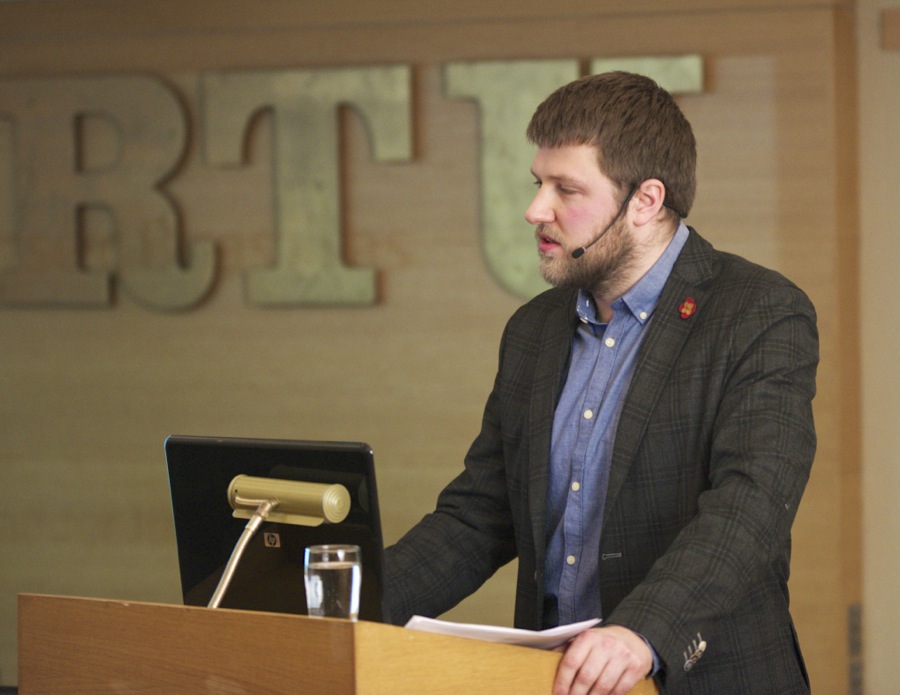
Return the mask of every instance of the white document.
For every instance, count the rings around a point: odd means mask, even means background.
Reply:
[[[506,644],[524,646],[550,650],[565,643],[582,632],[600,623],[600,619],[593,619],[573,624],[538,631],[473,624],[455,623],[418,616],[414,616],[406,623],[405,628],[432,633]]]

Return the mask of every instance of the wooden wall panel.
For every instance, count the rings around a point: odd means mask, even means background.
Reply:
[[[821,447],[796,526],[792,602],[817,693],[846,692],[846,606],[858,600],[858,555],[853,551],[857,448],[855,354],[843,337],[855,329],[855,220],[852,86],[844,67],[852,44],[852,13],[840,2],[648,2],[574,3],[566,14],[550,14],[543,3],[518,3],[515,12],[474,3],[434,3],[412,10],[400,2],[302,4],[317,14],[287,2],[202,4],[152,2],[6,3],[0,5],[0,78],[145,72],[160,76],[179,92],[195,120],[199,74],[221,70],[407,64],[413,69],[415,156],[408,164],[371,163],[364,126],[354,114],[343,118],[344,234],[350,263],[379,269],[381,302],[369,308],[262,309],[244,301],[240,273],[271,258],[271,122],[262,115],[255,124],[246,165],[238,170],[204,166],[196,133],[184,162],[165,185],[183,212],[186,241],[213,240],[220,245],[223,273],[206,303],[182,313],[156,314],[121,298],[108,310],[0,309],[0,487],[10,493],[0,515],[0,683],[15,681],[14,594],[23,591],[170,601],[180,600],[161,442],[168,433],[367,440],[376,451],[386,537],[392,541],[431,508],[437,491],[453,476],[480,422],[482,405],[492,382],[500,331],[520,300],[502,290],[488,272],[479,244],[478,111],[474,104],[443,96],[441,67],[451,61],[701,54],[705,65],[705,92],[679,99],[699,138],[699,195],[690,221],[717,245],[778,268],[808,291],[819,309],[822,355],[816,411]],[[507,568],[449,618],[507,624],[512,616],[514,572]]]
[[[900,403],[900,373],[895,364],[899,333],[897,321],[882,321],[883,306],[897,306],[900,293],[894,275],[900,256],[900,202],[893,192],[900,177],[900,91],[897,87],[900,76],[900,4],[895,0],[860,0],[858,13],[859,55],[861,241],[860,246],[860,300],[862,393],[862,478],[864,546],[863,561],[864,594],[863,599],[864,693],[888,693],[897,689],[898,670],[892,653],[900,640],[900,592],[896,591],[900,574],[900,556],[895,547],[900,525],[900,508],[895,501],[900,485],[900,430],[896,426]]]
[[[900,50],[900,9],[893,9],[882,11],[882,35],[881,39],[883,48],[887,50]]]
[[[324,29],[341,26],[364,25],[371,29],[387,26],[410,26],[418,24],[497,23],[565,17],[578,18],[614,17],[624,15],[659,15],[662,11],[681,14],[702,12],[778,10],[818,8],[824,6],[853,7],[852,0],[822,2],[818,0],[670,0],[662,6],[658,0],[606,0],[601,5],[592,0],[569,0],[563,10],[549,10],[541,0],[520,0],[512,7],[472,0],[419,4],[396,0],[383,0],[362,4],[352,0],[260,0],[252,4],[237,0],[219,0],[214,7],[168,0],[137,4],[124,0],[80,0],[77,5],[64,2],[21,2],[4,6],[0,37],[18,38],[71,35],[111,36],[129,34],[135,35],[241,33],[283,29]]]

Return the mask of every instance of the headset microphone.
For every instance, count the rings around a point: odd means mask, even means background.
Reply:
[[[601,239],[623,215],[630,201],[638,189],[638,186],[633,186],[612,221],[606,226],[602,232],[586,245],[575,249],[572,253],[572,258],[577,259],[581,257],[587,250]]]

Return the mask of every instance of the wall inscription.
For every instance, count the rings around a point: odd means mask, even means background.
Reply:
[[[212,291],[217,271],[215,243],[207,241],[185,244],[191,211],[176,209],[164,186],[186,157],[190,109],[196,109],[201,156],[212,166],[241,166],[248,127],[259,110],[268,109],[273,118],[272,191],[276,259],[272,267],[245,271],[246,301],[260,305],[367,305],[376,301],[376,268],[347,267],[341,252],[338,108],[349,105],[365,121],[371,156],[377,161],[412,162],[412,80],[409,66],[303,70],[228,72],[201,75],[195,100],[190,103],[159,78],[134,75],[0,81],[0,304],[8,306],[94,308],[112,307],[115,289],[151,310],[183,310],[197,305]],[[528,298],[543,289],[530,238],[522,238],[519,221],[533,191],[507,185],[529,169],[532,152],[522,134],[535,105],[556,87],[580,75],[578,60],[459,63],[444,65],[445,96],[478,102],[481,134],[481,239],[486,262],[497,282],[513,294]],[[702,90],[702,60],[697,56],[594,60],[590,72],[623,69],[646,73],[676,95]],[[93,268],[88,258],[107,257],[112,270]]]

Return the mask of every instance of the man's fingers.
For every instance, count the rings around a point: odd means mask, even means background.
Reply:
[[[644,662],[653,659],[641,637],[624,628],[612,626],[585,631],[571,641],[558,667],[552,695],[626,695],[647,673],[650,667]]]
[[[569,646],[558,666],[556,682],[553,691],[554,695],[582,695],[589,692],[606,666],[607,657],[601,650],[596,653],[597,641],[588,631],[580,635],[570,642]]]

